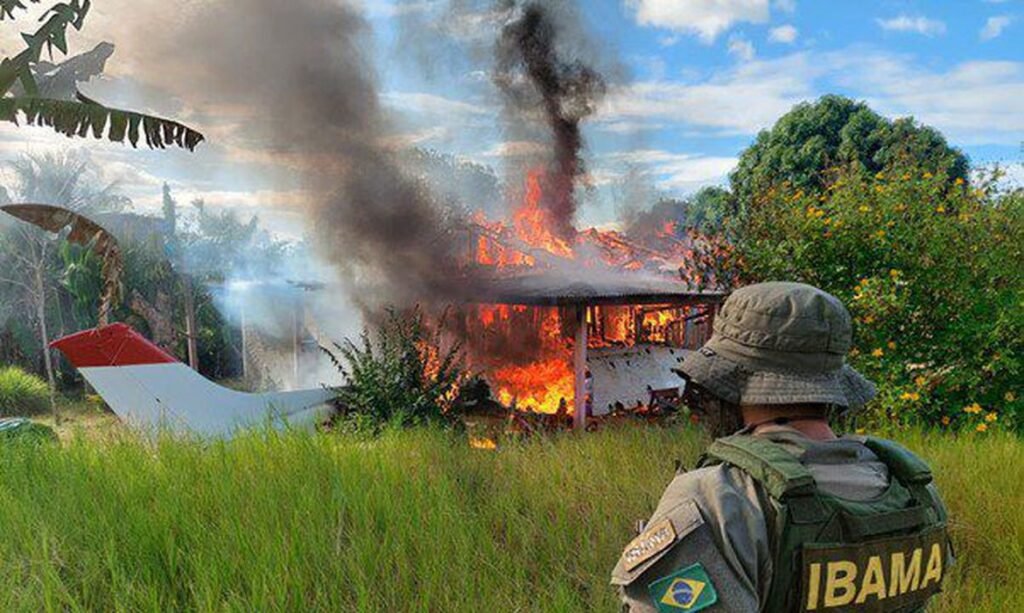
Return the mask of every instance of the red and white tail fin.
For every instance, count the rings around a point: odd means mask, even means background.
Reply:
[[[206,379],[123,323],[80,332],[54,341],[50,346],[60,350],[94,388],[119,417],[131,424],[148,430],[161,428],[215,436],[231,435],[241,428],[270,424],[281,425],[286,422],[298,426],[310,425],[329,411],[325,404],[334,396],[330,390],[316,389],[288,392],[250,394],[227,389]]]

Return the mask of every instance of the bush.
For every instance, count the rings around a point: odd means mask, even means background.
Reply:
[[[1021,430],[1024,420],[1019,413],[1022,350],[1024,346],[1024,284],[1022,280],[1024,233],[1024,200],[1020,193],[998,194],[990,180],[975,188],[961,179],[919,171],[900,171],[868,177],[857,173],[838,173],[821,191],[806,191],[785,183],[754,199],[735,251],[748,280],[799,280],[832,292],[850,307],[856,326],[856,344],[850,356],[853,365],[879,384],[880,396],[870,407],[868,420],[906,426],[917,422],[943,428],[967,428],[984,432],[998,427]]]
[[[364,329],[358,344],[347,338],[342,344],[334,343],[334,351],[323,348],[346,379],[346,386],[340,390],[338,400],[341,406],[339,417],[342,429],[376,433],[387,426],[404,427],[429,423],[456,424],[452,408],[460,387],[469,379],[464,371],[459,345],[447,346],[443,341],[443,324],[432,332],[419,309],[404,315],[389,309],[375,335]]]
[[[17,367],[2,367],[0,371],[0,416],[33,415],[46,411],[49,404],[49,392],[47,384],[37,376],[28,373]]]

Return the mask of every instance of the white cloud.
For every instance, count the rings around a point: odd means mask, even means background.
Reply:
[[[367,0],[364,4],[363,8],[368,16],[376,18],[393,18],[417,13],[428,12],[440,7],[442,3],[438,0],[408,0],[404,1],[394,0]]]
[[[762,23],[768,21],[770,14],[769,0],[626,0],[626,4],[635,11],[635,19],[640,25],[664,28],[675,31],[698,35],[706,43],[713,42],[720,34],[726,31],[735,23],[743,22]]]
[[[922,123],[936,127],[956,144],[1017,144],[1024,140],[1024,108],[1019,101],[1024,98],[1024,63],[1007,61],[982,61],[964,62],[944,71],[932,72],[911,63],[902,57],[879,53],[858,53],[855,58],[835,53],[828,61],[838,83],[855,91],[865,92],[867,100],[873,108],[890,116],[912,115]]]
[[[946,32],[946,24],[939,20],[930,19],[922,16],[916,17],[903,15],[888,19],[880,19],[876,20],[879,26],[884,30],[902,32],[912,32],[931,37],[932,36],[941,35]]]
[[[1018,102],[1024,98],[1024,62],[1000,61],[964,62],[945,70],[932,70],[917,64],[910,56],[892,54],[867,47],[854,47],[827,53],[798,52],[776,59],[755,59],[703,79],[643,81],[611,90],[596,119],[597,128],[607,130],[607,126],[648,124],[703,135],[749,135],[770,126],[797,103],[814,99],[831,91],[842,90],[852,97],[866,99],[874,109],[891,117],[909,115],[942,131],[955,144],[1017,144],[1024,141],[1024,107]]]
[[[791,13],[795,12],[796,8],[796,0],[776,0],[773,4],[774,7],[783,12]]]
[[[786,44],[791,44],[795,42],[798,36],[798,29],[792,25],[787,24],[772,29],[770,30],[769,41]]]
[[[754,59],[756,52],[752,42],[740,36],[734,36],[730,38],[728,45],[728,50],[730,54],[735,56],[743,61],[748,62]]]
[[[736,157],[721,157],[687,153],[677,153],[656,149],[630,151],[607,155],[602,158],[602,163],[614,167],[642,168],[645,174],[651,177],[659,188],[686,191],[692,191],[704,186],[723,183],[738,161]],[[615,177],[626,176],[624,172],[616,172],[605,169],[601,171],[601,176],[608,181]]]
[[[509,141],[496,144],[480,155],[489,158],[500,158],[531,157],[543,155],[549,152],[550,148],[542,143],[531,141]]]
[[[385,105],[397,110],[444,116],[479,116],[491,114],[491,110],[485,107],[432,94],[416,92],[386,92],[379,95]]]
[[[1012,22],[1012,18],[1007,15],[989,17],[979,34],[981,40],[986,41],[994,39],[1000,36],[1005,28]]]
[[[770,125],[799,101],[814,97],[813,78],[824,69],[814,65],[804,52],[773,60],[754,60],[720,72],[713,77],[702,82],[646,81],[612,89],[602,105],[598,117],[598,123],[651,121],[668,124],[682,124],[730,134],[751,134]]]

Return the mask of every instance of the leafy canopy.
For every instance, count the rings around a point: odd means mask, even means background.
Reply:
[[[742,153],[737,168],[730,177],[733,194],[745,211],[754,198],[784,182],[798,189],[809,191],[822,189],[840,172],[873,176],[879,172],[898,172],[905,169],[945,176],[951,181],[968,178],[969,164],[963,153],[949,145],[941,133],[932,128],[919,125],[911,118],[890,120],[871,110],[866,104],[839,95],[827,95],[814,102],[799,104],[778,120],[771,129],[762,131],[751,146]]]
[[[809,283],[831,292],[849,306],[856,323],[855,347],[850,357],[855,366],[878,383],[880,392],[868,415],[876,424],[924,424],[985,430],[998,427],[1018,429],[1024,426],[1019,388],[1024,365],[1024,195],[970,186],[962,178],[922,171],[870,176],[850,171],[819,191],[807,191],[792,183],[769,189],[754,200],[736,245],[737,262],[750,282],[785,279]]]

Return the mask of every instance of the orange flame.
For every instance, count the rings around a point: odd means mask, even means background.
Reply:
[[[550,229],[553,225],[549,212],[543,208],[542,203],[543,194],[542,185],[543,170],[533,169],[528,173],[525,199],[523,203],[513,214],[513,225],[519,238],[530,245],[564,257],[570,257],[574,254],[571,246],[562,239],[554,235]]]
[[[551,357],[524,366],[512,365],[495,369],[491,374],[490,379],[500,403],[510,406],[514,404],[521,409],[528,409],[542,413],[556,414],[563,405],[569,413],[573,405],[574,391],[574,378],[571,363],[567,358]]]

